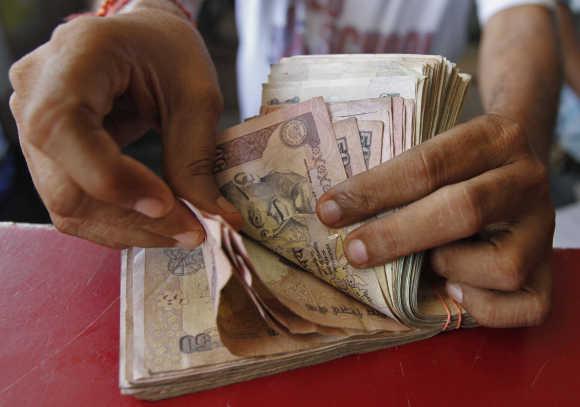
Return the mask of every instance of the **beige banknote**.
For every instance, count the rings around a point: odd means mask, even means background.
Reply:
[[[264,104],[295,103],[304,101],[324,93],[324,100],[328,102],[335,102],[382,97],[392,95],[398,95],[409,98],[415,98],[420,79],[415,77],[407,76],[389,77],[359,78],[347,80],[336,79],[332,80],[318,80],[295,84],[277,85],[263,85],[263,98]]]
[[[350,177],[365,171],[367,169],[363,152],[363,148],[361,142],[361,135],[357,123],[357,119],[355,117],[332,122],[336,138],[337,145],[342,161],[347,177]]]
[[[370,332],[379,330],[386,331],[399,331],[408,329],[395,321],[323,282],[315,277],[249,239],[245,239],[245,245],[256,268],[257,273],[263,282],[274,295],[289,308],[305,319],[324,326]]]
[[[279,345],[269,346],[273,334],[255,319],[244,317],[247,312],[251,314],[255,310],[236,307],[235,312],[241,312],[240,318],[232,318],[234,332],[245,356],[237,356],[228,349],[221,340],[206,274],[202,250],[188,251],[176,248],[160,249],[134,249],[126,251],[123,258],[121,308],[120,386],[125,394],[133,394],[141,398],[158,399],[247,379],[318,362],[354,352],[360,352],[420,339],[433,334],[437,331],[409,330],[394,323],[384,316],[341,293],[279,258],[275,260],[270,256],[263,262],[258,254],[255,261],[262,265],[261,277],[282,299],[302,309],[305,316],[327,323],[355,328],[351,333],[327,339],[325,344],[308,344],[295,351],[280,353]],[[253,257],[255,243],[246,243]],[[255,358],[258,354],[263,355],[266,350],[270,352],[267,357]],[[294,270],[306,279],[291,276]],[[245,297],[245,293],[232,294],[239,298]],[[364,336],[359,329],[366,329]],[[293,349],[284,345],[282,349]]]
[[[387,315],[392,316],[375,276],[366,270],[358,270],[349,265],[344,252],[343,243],[346,232],[330,230],[319,221],[315,212],[316,200],[333,186],[347,178],[336,143],[333,127],[323,98],[315,98],[308,101],[287,107],[243,123],[228,130],[218,138],[217,145],[216,177],[221,191],[240,211],[245,222],[243,233],[306,270],[359,300]]]
[[[402,332],[408,328],[333,288],[274,253],[247,239],[242,240],[256,273],[249,277],[233,273],[217,293],[212,292],[212,280],[221,279],[207,270],[216,266],[218,274],[229,269],[229,264],[206,256],[214,256],[220,251],[218,247],[207,248],[211,240],[205,243],[203,249],[190,252],[180,249],[152,249],[139,252],[142,259],[136,262],[133,281],[139,294],[134,301],[135,316],[141,323],[137,330],[135,349],[141,350],[133,376],[137,378],[152,372],[166,373],[192,364],[210,363],[216,355],[221,359],[232,359],[228,354],[251,356],[291,352],[310,348],[351,336],[383,331]],[[254,280],[250,285],[269,315],[254,301],[244,286],[244,280]],[[268,318],[274,318],[282,327],[276,328]],[[221,348],[223,343],[230,352]],[[217,295],[217,301],[212,300]]]
[[[353,118],[350,120],[345,120],[333,121],[333,127],[336,139],[337,145],[347,177],[362,172],[368,168],[367,159],[362,145],[363,137],[360,133],[358,127],[357,120]],[[376,141],[374,147],[371,144],[373,140],[382,140],[382,135],[373,138],[371,134],[365,133],[366,151],[367,156],[371,154],[371,151],[376,151],[376,155],[380,154],[380,147]],[[262,105],[259,114],[263,115],[288,107],[292,106],[292,104],[280,104],[276,105]],[[361,162],[365,166],[358,166]]]
[[[363,156],[367,169],[373,168],[381,162],[383,131],[384,125],[382,121],[378,120],[357,120],[357,125],[359,129],[359,133],[363,152]],[[381,140],[378,142],[374,141],[376,140]]]
[[[333,121],[342,120],[348,118],[355,118],[359,121],[380,121],[383,125],[383,137],[371,139],[371,144],[369,148],[369,169],[384,161],[382,157],[383,152],[391,150],[392,137],[390,133],[393,125],[393,121],[391,107],[391,97],[382,97],[380,98],[355,100],[342,102],[332,102],[327,104],[329,112]]]

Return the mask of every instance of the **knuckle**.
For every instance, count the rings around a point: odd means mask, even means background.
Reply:
[[[41,151],[48,153],[53,139],[79,126],[79,118],[87,115],[88,107],[75,95],[69,95],[60,99],[60,103],[53,100],[42,98],[32,101],[27,107],[23,108],[22,115],[22,122],[24,130],[21,135],[26,141]]]
[[[513,151],[513,150],[520,151],[528,148],[528,142],[524,131],[520,124],[513,120],[496,114],[489,114],[488,117],[490,125],[495,128],[494,134],[495,136],[499,135],[498,139],[501,145],[500,147]]]
[[[52,213],[49,214],[53,225],[58,231],[65,234],[86,239],[101,245],[114,249],[126,249],[128,246],[122,243],[111,240],[108,236],[107,231],[100,227],[93,225],[89,222],[73,218],[62,217]]]
[[[528,316],[526,325],[531,327],[535,326],[539,326],[543,324],[546,320],[549,314],[549,310],[547,306],[544,310],[544,308],[542,308],[538,305],[534,311]]]
[[[463,185],[460,190],[461,193],[457,195],[453,194],[451,187],[446,187],[442,189],[443,197],[451,214],[457,217],[463,231],[466,236],[475,234],[481,230],[484,225],[484,219],[482,207],[482,197],[480,191],[476,188],[472,186]]]
[[[69,37],[69,35],[68,35],[78,23],[74,19],[69,22],[60,24],[56,26],[52,33],[51,37],[51,41],[59,41],[62,39]]]
[[[59,26],[54,30],[50,41],[48,45],[51,49],[61,52],[61,63],[65,63],[71,59],[78,58],[82,60],[113,58],[117,56],[117,52],[121,49],[118,42],[124,38],[118,35],[114,20],[88,16],[82,16]]]
[[[41,47],[38,49],[24,56],[10,66],[8,73],[8,77],[13,89],[18,92],[28,87],[31,83],[28,79],[30,78],[31,74],[31,69],[39,59],[38,60],[37,56],[40,52]]]
[[[209,157],[212,157],[211,151],[207,147],[207,151],[202,151],[199,153],[209,158],[195,160],[191,162],[187,165],[187,171],[188,175],[195,176],[201,176],[210,175],[213,173],[214,165],[214,161]]]
[[[61,44],[68,43],[72,40],[70,39],[81,40],[91,39],[102,35],[106,35],[110,31],[106,28],[110,25],[110,21],[104,21],[98,17],[90,16],[80,16],[70,21],[59,25],[52,31],[51,42],[59,45]]]
[[[22,115],[22,119],[23,131],[20,135],[24,141],[32,145],[41,151],[46,152],[48,143],[52,137],[60,132],[57,130],[64,128],[69,116],[64,113],[64,105],[58,106],[52,106],[43,99],[38,99],[31,102],[27,107],[23,108]]]
[[[16,120],[18,120],[19,113],[19,103],[17,99],[19,97],[14,93],[13,92],[9,99],[9,105],[10,109]]]
[[[498,325],[498,310],[492,303],[486,302],[479,306],[474,315],[475,318],[480,325],[489,327],[493,327]]]
[[[438,188],[441,184],[441,180],[445,179],[444,168],[445,170],[445,165],[442,159],[438,155],[434,153],[434,149],[427,150],[425,149],[418,149],[419,163],[416,168],[418,179],[421,185],[424,185],[425,190],[430,192]]]
[[[78,188],[67,182],[63,182],[42,197],[45,205],[50,212],[62,217],[76,217],[81,213],[85,203],[86,195]]]
[[[32,145],[33,146],[41,151],[45,151],[45,144],[52,134],[52,129],[55,125],[53,113],[43,109],[42,104],[34,102],[24,109],[22,113],[22,130],[19,135],[23,143]]]
[[[446,250],[442,248],[436,248],[431,251],[430,258],[431,265],[435,272],[447,278],[449,274],[449,256]]]
[[[511,121],[503,126],[503,138],[511,145],[515,147],[522,147],[527,146],[527,139],[523,130],[519,124],[513,121]]]
[[[525,263],[520,255],[505,255],[500,261],[499,259],[498,269],[500,276],[501,289],[509,291],[517,291],[521,289],[525,283],[526,277]]]
[[[59,216],[51,213],[50,216],[53,226],[59,231],[66,234],[75,236],[79,236],[79,223],[75,220]]]
[[[529,326],[538,326],[544,323],[547,319],[550,313],[551,309],[551,303],[548,297],[538,295],[534,301],[534,305],[532,314],[529,321]]]
[[[512,180],[513,186],[521,192],[518,200],[514,200],[513,202],[525,200],[529,207],[533,204],[538,204],[544,207],[551,207],[551,196],[549,175],[549,171],[546,165],[537,158],[532,155],[521,160],[517,165],[517,174],[513,176]]]
[[[12,86],[16,91],[20,87],[22,75],[28,64],[28,57],[24,57],[12,65],[9,70],[9,79]]]
[[[353,190],[342,191],[333,197],[333,198],[341,208],[345,208],[356,209],[357,212],[366,213],[372,213],[377,210],[380,206],[378,194],[373,187],[367,185],[363,188],[357,188]]]
[[[97,198],[107,196],[111,194],[111,191],[119,191],[122,189],[119,184],[119,180],[115,170],[109,171],[99,171],[98,174],[95,174],[91,188],[91,193]]]

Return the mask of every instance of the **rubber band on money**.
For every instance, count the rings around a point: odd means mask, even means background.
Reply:
[[[116,13],[128,4],[132,0],[103,0],[99,8],[96,13],[96,15],[102,17],[114,14]],[[182,3],[180,0],[169,0],[178,7],[183,14],[188,18],[188,20],[192,21],[192,16],[191,14]]]
[[[103,0],[100,5],[96,12],[89,12],[72,14],[66,17],[64,21],[70,21],[78,17],[85,16],[92,16],[105,17],[116,13],[128,4],[132,0]]]
[[[451,311],[449,307],[443,297],[436,288],[435,292],[438,298],[445,310],[447,314],[447,317],[445,322],[442,327],[442,331],[446,331],[448,328],[451,322],[451,315],[452,317]]]
[[[463,309],[459,303],[456,300],[452,299],[451,299],[453,304],[454,304],[458,311],[458,321],[457,319],[456,329],[462,328],[461,327],[462,321],[462,317]]]
[[[102,17],[107,16],[116,12],[129,3],[130,0],[103,0],[99,8],[96,13],[97,16]]]

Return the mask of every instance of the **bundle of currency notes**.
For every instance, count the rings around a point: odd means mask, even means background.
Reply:
[[[130,249],[123,253],[120,385],[123,393],[147,399],[159,399],[257,377],[336,358],[427,338],[443,331],[473,324],[470,316],[444,294],[439,280],[423,270],[422,253],[407,256],[387,265],[364,270],[353,268],[344,256],[343,241],[353,227],[336,230],[322,225],[315,213],[317,199],[336,184],[387,161],[418,144],[455,125],[470,78],[441,56],[391,55],[339,55],[290,57],[273,66],[263,92],[261,114],[218,135],[215,174],[222,194],[239,209],[245,224],[240,234],[218,216],[202,212],[188,204],[205,229],[207,238],[202,247],[192,252],[179,249]]]

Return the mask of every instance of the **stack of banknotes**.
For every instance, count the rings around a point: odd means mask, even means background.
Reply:
[[[380,267],[363,270],[348,265],[342,243],[352,227],[336,230],[324,226],[315,215],[316,200],[334,185],[387,161],[454,125],[460,111],[470,78],[441,56],[388,54],[305,56],[286,58],[273,66],[263,90],[261,114],[218,135],[215,174],[222,194],[240,210],[245,224],[240,234],[219,217],[205,213],[188,204],[206,229],[207,241],[194,252],[177,248],[155,249],[132,248],[123,253],[122,281],[120,386],[123,393],[154,400],[215,387],[358,353],[428,338],[440,332],[474,324],[471,318],[443,292],[441,281],[423,269],[423,255],[419,252]]]

